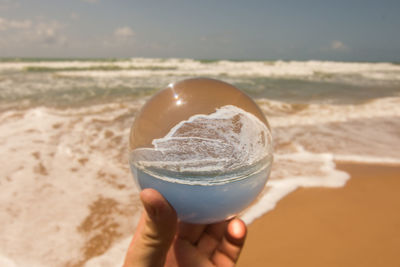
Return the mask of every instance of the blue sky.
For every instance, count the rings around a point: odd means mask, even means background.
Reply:
[[[0,0],[0,57],[177,57],[203,59],[304,60],[373,61],[400,61],[400,1],[341,1],[287,1],[203,0],[199,1],[169,0],[160,1],[98,0]]]

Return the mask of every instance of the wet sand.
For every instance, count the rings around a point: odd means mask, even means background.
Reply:
[[[400,258],[399,254],[400,244],[400,166],[393,166],[345,163],[338,163],[336,167],[349,173],[351,177],[346,186],[338,189],[324,188],[302,188],[286,197],[278,203],[276,208],[251,224],[249,228],[247,242],[237,266],[241,267],[254,266],[388,266],[400,266]]]

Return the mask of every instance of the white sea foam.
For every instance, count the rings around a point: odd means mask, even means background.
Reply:
[[[227,75],[232,77],[239,76],[250,76],[271,77],[282,78],[286,77],[291,78],[326,79],[327,76],[334,74],[338,75],[343,74],[357,74],[364,78],[379,80],[400,80],[400,66],[393,65],[389,63],[374,64],[368,63],[340,63],[332,62],[328,64],[326,62],[318,64],[320,62],[283,62],[279,61],[274,64],[266,64],[263,62],[236,62],[223,61],[215,63],[204,64],[193,62],[178,65],[178,69],[174,70],[169,70],[159,71],[155,73],[152,71],[135,71],[113,72],[108,72],[102,71],[81,73],[75,72],[64,72],[60,75],[74,75],[111,77],[112,76],[168,76],[172,75],[187,76],[195,75],[199,76]]]
[[[5,267],[17,267],[17,266],[13,260],[0,254],[0,266]]]
[[[287,195],[300,187],[342,187],[350,177],[348,174],[335,168],[334,155],[327,153],[314,153],[307,151],[302,147],[297,145],[291,153],[276,154],[275,159],[274,166],[272,171],[270,180],[261,196],[256,203],[246,210],[242,216],[242,218],[246,223],[250,223],[255,219],[261,216],[265,213],[275,208],[276,204]]]
[[[345,75],[350,78],[341,79],[352,83],[355,74],[359,79],[382,80],[387,80],[400,81],[400,66],[389,63],[358,63],[315,61],[277,61],[273,62],[251,61],[234,62],[232,61],[218,61],[206,64],[195,60],[185,59],[187,60],[157,61],[142,62],[137,65],[145,69],[114,71],[63,71],[59,72],[60,75],[71,76],[102,77],[146,77],[169,76],[173,75],[180,76],[216,76],[223,75],[231,77],[245,76],[250,77],[292,78],[302,78],[316,80],[327,80]],[[158,67],[161,69],[156,72],[150,69],[144,68]],[[136,66],[136,61],[132,60],[132,66]]]
[[[31,67],[36,68],[47,68],[57,70],[59,75],[68,76],[101,77],[105,78],[116,77],[146,77],[169,76],[173,75],[178,76],[217,76],[222,75],[234,77],[241,76],[291,78],[302,78],[318,80],[328,80],[334,76],[350,75],[352,79],[347,79],[350,83],[355,74],[359,79],[384,80],[400,81],[400,65],[385,62],[379,63],[338,62],[322,61],[228,61],[224,60],[211,62],[204,62],[191,59],[164,59],[132,58],[133,59],[110,62],[104,61],[68,61],[46,62],[4,62],[0,63],[0,71],[15,70],[23,70]],[[110,70],[95,70],[99,67],[110,67]],[[74,68],[74,71],[64,71],[69,68]],[[112,70],[112,68],[118,68],[118,70]]]
[[[358,155],[352,155],[338,154],[334,156],[334,160],[340,162],[351,162],[358,163],[375,164],[396,165],[400,165],[400,158],[392,157],[378,156]]]
[[[252,114],[232,105],[229,105],[218,108],[215,112],[208,115],[199,114],[191,117],[187,121],[182,121],[173,127],[165,137],[153,140],[154,148],[137,148],[132,153],[132,158],[137,166],[144,168],[152,168],[150,167],[162,168],[173,171],[198,173],[205,172],[229,172],[245,166],[250,166],[261,160],[272,153],[272,141],[270,132],[265,124]]]
[[[274,100],[260,99],[256,101],[257,103],[267,115],[270,123],[271,123],[276,127],[284,126],[313,125],[338,122],[345,122],[355,120],[378,118],[398,117],[400,114],[400,97],[389,97],[387,98],[382,98],[359,104],[340,105],[320,104],[292,104]]]

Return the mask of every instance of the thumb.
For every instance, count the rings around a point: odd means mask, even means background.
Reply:
[[[135,234],[130,245],[125,261],[125,267],[138,266],[163,266],[165,261],[166,255],[173,240],[176,232],[177,220],[177,216],[175,211],[172,207],[159,192],[153,189],[145,189],[139,194],[145,210],[143,213]]]

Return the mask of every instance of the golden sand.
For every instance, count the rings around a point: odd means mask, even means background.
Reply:
[[[249,227],[249,231],[245,247],[237,266],[241,267],[268,266],[337,266],[400,266],[400,166],[368,165],[364,164],[338,163],[338,168],[350,173],[351,177],[346,186],[338,189],[322,188],[302,188],[291,194],[280,201],[275,209],[252,223]]]

